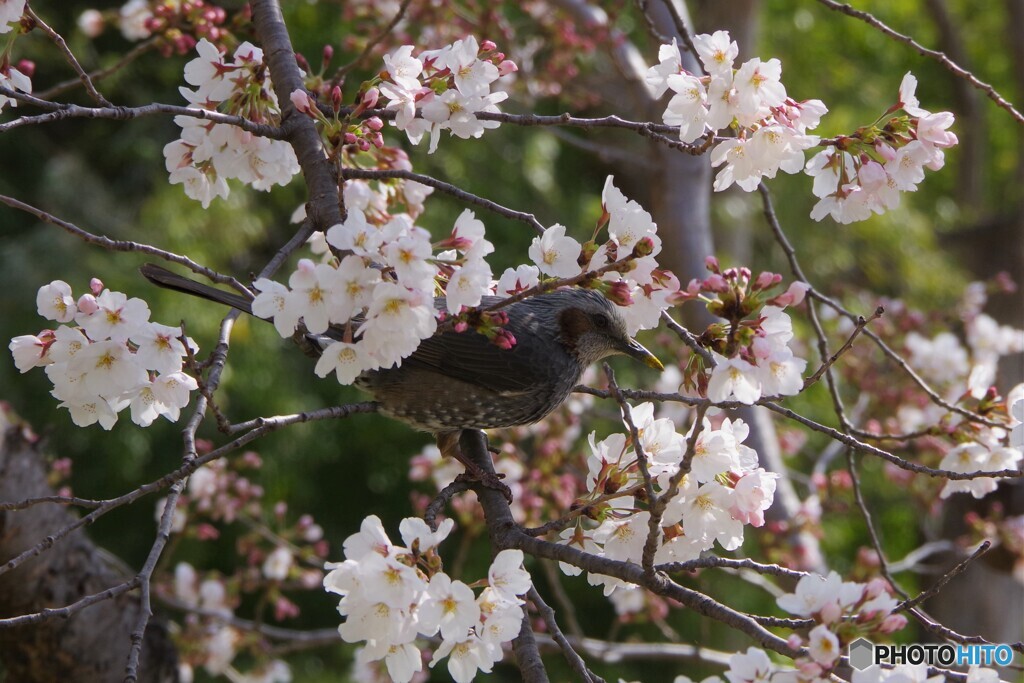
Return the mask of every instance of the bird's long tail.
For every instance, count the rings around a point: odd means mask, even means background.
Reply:
[[[222,290],[215,287],[198,282],[184,276],[175,273],[155,264],[148,263],[140,266],[140,273],[156,286],[181,292],[221,304],[252,314],[251,300],[243,296]]]

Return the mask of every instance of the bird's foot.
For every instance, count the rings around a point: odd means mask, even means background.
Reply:
[[[497,491],[501,493],[510,505],[513,501],[513,496],[510,487],[501,481],[505,476],[504,474],[487,472],[474,465],[472,468],[467,465],[467,471],[457,476],[456,481],[468,483],[478,483],[483,486]]]
[[[456,481],[468,483],[478,483],[483,486],[501,492],[510,505],[513,500],[511,489],[501,481],[506,475],[486,470],[469,458],[463,453],[459,443],[460,432],[447,432],[436,435],[437,443],[442,455],[447,455],[454,458],[464,465],[466,471],[457,477]],[[488,443],[488,451],[492,450]]]

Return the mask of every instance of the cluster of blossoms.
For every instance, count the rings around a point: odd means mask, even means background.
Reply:
[[[743,444],[750,430],[742,420],[725,420],[715,429],[707,419],[701,424],[689,470],[684,474],[681,469],[686,449],[686,437],[676,432],[675,424],[670,418],[654,418],[654,405],[646,402],[631,409],[631,417],[639,436],[639,446],[646,455],[648,469],[659,497],[669,496],[661,517],[655,564],[693,560],[717,543],[726,550],[735,550],[743,542],[743,526],[748,523],[756,527],[764,525],[764,513],[773,503],[777,475],[758,467],[757,453]],[[620,561],[640,562],[649,532],[650,513],[632,496],[645,488],[634,444],[619,432],[597,442],[593,432],[589,438],[591,453],[588,459],[587,495],[575,505],[586,510],[587,517],[600,520],[598,527],[588,530],[582,520],[561,534],[562,541],[586,551]],[[631,589],[630,585],[610,576],[590,574],[587,580],[593,585],[603,585],[607,596],[618,588]],[[562,570],[569,575],[579,574],[581,570],[563,563]]]
[[[183,372],[183,358],[198,349],[190,338],[186,349],[181,328],[149,322],[150,312],[146,302],[104,288],[102,282],[95,279],[90,283],[91,291],[76,300],[68,283],[58,280],[40,288],[37,295],[37,310],[43,318],[65,324],[36,334],[14,337],[9,345],[16,366],[23,373],[34,367],[43,367],[54,386],[51,394],[61,402],[59,406],[68,409],[75,424],[84,427],[97,422],[105,429],[112,429],[122,408],[130,407],[132,420],[140,426],[147,427],[160,415],[175,422],[197,387],[196,380]]]
[[[491,92],[491,85],[500,78],[516,71],[518,66],[496,50],[496,45],[489,40],[479,44],[474,36],[470,36],[439,49],[421,52],[418,56],[413,56],[413,45],[405,45],[383,59],[385,69],[376,85],[381,95],[388,100],[386,107],[396,112],[395,125],[407,134],[412,144],[418,144],[425,134],[430,134],[429,153],[435,152],[442,129],[450,134],[465,139],[482,137],[484,130],[498,127],[499,122],[481,120],[475,115],[480,112],[498,113],[497,104],[507,99],[507,93],[501,91]]]
[[[234,125],[220,124],[180,114],[174,122],[182,128],[182,137],[166,145],[163,150],[171,184],[183,184],[186,195],[201,202],[205,209],[216,196],[226,198],[229,193],[227,179],[235,178],[256,189],[266,191],[276,184],[286,185],[300,169],[291,145],[285,141],[256,136]],[[185,79],[197,90],[180,89],[192,108],[240,116],[254,123],[276,124],[280,122],[280,109],[263,62],[263,52],[248,42],[242,44],[235,50],[232,61],[228,62],[213,43],[203,38],[195,47],[200,56],[185,65]]]
[[[778,606],[796,616],[812,619],[818,623],[810,630],[806,644],[809,656],[796,659],[794,668],[783,668],[773,663],[763,650],[752,647],[745,652],[732,655],[725,676],[730,683],[758,683],[771,680],[781,683],[817,683],[832,680],[834,668],[840,663],[840,657],[849,643],[861,637],[877,639],[905,627],[907,621],[904,616],[892,614],[898,603],[888,592],[888,583],[882,579],[875,579],[866,584],[843,582],[837,573],[831,572],[828,577],[808,574],[798,582],[795,592],[778,597]],[[854,673],[854,683],[867,683],[892,677],[898,671],[910,677],[896,676],[895,680],[925,681],[927,665],[919,667],[905,666],[883,671],[879,665]],[[788,642],[794,649],[804,646],[806,642],[799,635],[793,635]],[[718,677],[707,678],[703,683],[721,683]],[[679,677],[674,683],[691,683],[689,678]]]
[[[820,100],[796,101],[788,97],[781,81],[781,64],[778,59],[762,60],[753,57],[735,70],[733,66],[739,48],[726,31],[718,31],[713,34],[696,35],[693,41],[707,75],[694,75],[682,67],[682,59],[676,43],[662,45],[659,51],[659,64],[647,70],[647,81],[658,98],[669,89],[674,93],[662,117],[666,124],[680,127],[680,140],[690,143],[705,134],[731,128],[736,135],[719,143],[712,152],[712,166],[724,166],[715,179],[714,190],[721,191],[735,184],[746,191],[753,191],[763,178],[774,178],[779,170],[792,174],[804,169],[804,150],[817,145],[820,138],[806,133],[816,127],[827,110]]]
[[[1003,426],[993,427],[962,419],[916,393],[907,392],[896,412],[898,428],[906,432],[930,428],[935,434],[948,436],[953,445],[942,451],[939,468],[961,473],[992,472],[1016,468],[1024,458],[1024,437],[1021,433],[1021,422],[1024,418],[1024,383],[1012,388],[1003,400],[994,387],[1000,358],[1024,352],[1024,331],[998,323],[981,309],[988,297],[982,283],[974,283],[969,287],[960,311],[963,321],[963,340],[948,329],[929,336],[916,327],[903,336],[902,344],[909,365],[953,404],[961,403]],[[999,478],[980,477],[968,480],[947,481],[940,494],[943,499],[957,492],[970,493],[978,499],[997,489]],[[912,321],[917,315],[911,312],[906,317]]]
[[[14,67],[9,61],[9,50],[4,50],[0,56],[0,86],[12,90],[31,95],[32,89],[31,77],[35,65],[25,60]],[[18,28],[26,4],[25,0],[0,0],[0,35],[7,33]],[[9,104],[12,108],[17,106],[17,101],[0,93],[0,111]]]
[[[324,237],[327,245],[350,253],[339,260],[325,250],[326,262],[300,261],[287,286],[263,278],[254,284],[260,293],[253,303],[254,314],[273,319],[281,336],[290,337],[301,317],[310,333],[322,334],[332,325],[345,327],[343,338],[327,345],[315,369],[321,378],[334,371],[340,383],[351,383],[362,371],[395,365],[416,350],[421,340],[434,334],[437,321],[433,298],[437,277],[448,276],[446,311],[457,315],[463,307],[477,306],[491,284],[491,270],[484,258],[494,247],[484,237],[484,226],[469,209],[458,218],[448,239],[433,245],[429,232],[415,225],[411,216],[405,213],[389,216],[385,223],[372,222],[364,211],[352,206],[344,223],[331,227]],[[446,249],[435,257],[434,248]],[[382,264],[386,271],[372,266]]]
[[[541,276],[573,278],[594,272],[583,284],[599,290],[619,306],[631,332],[658,324],[661,311],[671,304],[680,287],[674,275],[658,268],[654,257],[662,248],[650,215],[616,189],[609,178],[605,188],[605,218],[611,239],[599,246],[593,240],[585,245],[566,235],[564,226],[554,225],[532,243],[529,254],[536,264],[507,269],[496,282],[485,257],[495,249],[485,237],[485,226],[470,209],[460,214],[447,238],[433,243],[429,232],[416,225],[413,214],[387,212],[395,198],[362,182],[347,183],[345,193],[348,210],[346,220],[313,237],[312,250],[322,256],[320,262],[302,259],[287,286],[264,278],[253,284],[259,293],[252,305],[255,315],[272,319],[283,338],[292,336],[300,319],[313,335],[331,334],[321,340],[326,346],[314,371],[323,378],[334,371],[340,383],[350,384],[364,371],[395,366],[415,351],[421,341],[436,332],[439,318],[450,321],[457,332],[481,333],[501,348],[511,348],[517,341],[503,326],[508,320],[503,311],[472,312],[489,295],[508,297],[557,283],[541,283]],[[397,191],[408,210],[420,211],[427,192],[421,184],[405,181]],[[444,302],[435,309],[434,293],[439,289],[445,292]],[[340,260],[332,249],[347,253]]]
[[[125,40],[136,42],[156,36],[155,41],[157,49],[166,57],[175,54],[184,55],[195,47],[197,39],[205,38],[217,43],[227,37],[229,32],[224,26],[227,19],[227,13],[223,8],[201,0],[129,0],[116,11],[105,12],[95,9],[87,9],[78,17],[77,26],[86,37],[92,39],[102,35],[108,23],[116,24]]]
[[[686,143],[727,128],[735,134],[717,144],[712,152],[712,166],[723,166],[713,185],[718,192],[735,184],[745,191],[754,191],[763,178],[773,178],[779,170],[792,174],[802,170],[814,178],[812,193],[820,199],[810,214],[816,221],[828,216],[841,223],[861,221],[899,206],[901,191],[914,191],[923,179],[925,169],[938,170],[944,165],[944,150],[958,143],[955,135],[948,131],[955,118],[948,112],[932,113],[921,108],[915,94],[917,80],[908,72],[899,89],[899,101],[874,123],[828,142],[829,147],[805,162],[804,151],[820,144],[820,138],[808,134],[828,111],[820,100],[797,101],[789,97],[781,81],[781,64],[778,59],[762,60],[754,58],[733,69],[738,48],[725,31],[695,36],[694,45],[707,75],[694,75],[683,68],[680,52],[675,42],[661,46],[658,65],[648,69],[647,81],[658,98],[670,89],[674,93],[662,117],[666,124],[680,127],[680,139]]]
[[[609,300],[616,303],[631,335],[642,329],[650,329],[658,326],[662,312],[678,302],[679,281],[674,274],[659,267],[655,257],[661,252],[662,243],[651,215],[636,201],[627,199],[613,183],[613,176],[608,176],[602,194],[603,215],[598,228],[607,227],[609,240],[599,246],[592,241],[582,245],[582,260],[587,266],[581,270],[603,272],[600,281],[586,285],[602,291]],[[540,249],[547,234],[535,240],[529,254],[545,274],[550,274],[540,262],[553,265],[566,264],[564,256],[552,260],[552,252],[562,254],[557,244],[553,249]]]
[[[814,178],[812,193],[820,199],[811,212],[813,220],[820,220],[828,215],[841,224],[866,220],[874,213],[881,214],[900,205],[900,192],[914,191],[924,178],[925,169],[938,170],[944,166],[944,150],[957,144],[957,136],[948,130],[955,120],[951,112],[932,113],[921,108],[915,95],[917,79],[907,72],[899,88],[899,101],[874,123],[859,129],[851,135],[839,137],[831,148],[819,152],[807,164],[806,173]]]
[[[368,663],[383,660],[390,678],[397,683],[405,683],[422,670],[423,657],[415,642],[418,636],[432,637],[440,633],[441,643],[430,660],[431,668],[447,657],[449,675],[458,683],[470,682],[478,671],[488,672],[503,657],[502,646],[518,635],[524,615],[522,595],[533,585],[529,574],[523,567],[523,552],[509,549],[498,553],[488,570],[487,587],[477,596],[469,585],[444,574],[436,548],[454,528],[453,520],[446,520],[433,532],[421,518],[407,518],[399,524],[405,546],[393,545],[376,515],[364,519],[360,531],[344,541],[345,562],[327,564],[328,573],[323,582],[325,590],[342,596],[338,609],[346,619],[338,628],[343,640],[352,643],[366,641],[358,659]]]
[[[307,514],[290,521],[287,506],[282,500],[269,506],[262,487],[252,479],[262,466],[260,455],[250,451],[230,460],[215,460],[193,473],[173,513],[173,532],[203,542],[219,539],[222,527],[241,521],[248,530],[235,538],[235,549],[240,561],[234,571],[226,574],[216,571],[198,572],[189,562],[178,562],[172,571],[159,573],[155,579],[156,593],[187,611],[173,635],[180,654],[178,675],[182,681],[192,681],[196,669],[202,668],[211,676],[226,675],[231,681],[251,683],[289,683],[292,677],[288,665],[269,654],[270,644],[264,639],[251,637],[240,627],[229,623],[241,604],[256,602],[267,607],[277,623],[300,616],[300,607],[287,597],[286,591],[318,589],[323,579],[322,563],[330,552],[321,527]],[[209,452],[213,445],[201,439],[196,444],[200,453]],[[163,516],[165,501],[157,504],[157,520]],[[246,665],[244,673],[238,670],[238,661],[255,660]]]
[[[889,583],[880,577],[867,583],[843,582],[838,573],[832,572],[826,577],[808,574],[798,582],[795,592],[781,596],[777,600],[779,607],[796,616],[813,619],[818,624],[809,631],[806,644],[799,635],[792,635],[788,643],[795,648],[807,646],[808,656],[797,658],[794,669],[784,669],[774,664],[763,650],[752,647],[745,652],[732,655],[725,675],[730,683],[756,683],[769,680],[784,683],[823,683],[835,678],[834,672],[849,644],[861,637],[875,641],[903,628],[907,622],[906,616],[892,613],[899,603],[889,594]],[[904,665],[886,669],[877,665],[853,671],[852,683],[879,683],[883,681],[919,681],[923,683],[941,683],[946,680],[943,675],[928,676],[928,664]],[[996,671],[972,666],[967,679],[971,683],[999,680]]]
[[[1005,428],[964,425],[957,433],[962,440],[955,446],[946,452],[939,464],[939,468],[960,473],[993,472],[1018,469],[1020,461],[1024,461],[1024,439],[1021,434],[1024,417],[1024,384],[1019,384],[1010,391],[1005,402],[1008,421]],[[940,498],[946,498],[954,493],[965,492],[979,499],[996,490],[1000,479],[995,477],[979,477],[974,479],[946,481],[940,494]]]
[[[790,345],[794,338],[791,319],[783,308],[801,304],[808,288],[804,282],[793,282],[785,292],[773,296],[767,291],[782,283],[782,275],[764,271],[754,279],[750,270],[744,267],[721,270],[716,258],[710,257],[705,262],[712,274],[702,281],[692,280],[680,297],[704,301],[710,313],[726,320],[712,325],[699,337],[699,342],[710,350],[715,363],[709,376],[704,373],[703,358],[694,355],[687,369],[686,384],[695,385],[715,403],[733,400],[750,405],[764,396],[795,395],[802,390],[804,382],[802,376],[808,361],[795,355]]]

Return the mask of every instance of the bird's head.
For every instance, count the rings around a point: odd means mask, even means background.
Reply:
[[[584,366],[613,355],[627,355],[655,369],[664,370],[663,364],[653,354],[629,335],[626,328],[626,322],[613,303],[596,291],[583,289],[564,290],[564,301],[558,312],[559,339],[580,362]]]

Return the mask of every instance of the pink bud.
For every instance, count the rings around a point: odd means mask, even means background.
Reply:
[[[358,138],[355,134],[350,132],[346,132],[343,137],[345,144],[355,144]]]
[[[312,107],[312,103],[308,93],[300,89],[295,89],[290,95],[290,100],[297,111],[304,114],[310,114]]]
[[[502,329],[498,333],[492,342],[501,349],[508,350],[515,346],[516,340],[514,336],[506,330]]]
[[[298,271],[306,275],[312,275],[315,271],[316,264],[312,260],[308,259],[300,259],[297,265],[297,271]]]
[[[361,99],[361,106],[364,108],[373,108],[378,102],[380,93],[378,88],[372,87],[364,93]]]
[[[787,640],[787,644],[794,649],[798,649],[802,647],[803,641],[801,637],[797,634],[791,634]]]
[[[284,517],[287,511],[288,507],[287,503],[284,501],[278,501],[274,506],[274,512],[275,516],[280,517]]]
[[[377,132],[370,139],[373,146],[379,149],[384,146],[384,142],[383,137],[381,133]]]
[[[470,328],[467,322],[463,320],[460,320],[454,324],[454,328],[455,332],[460,333],[466,332]]]
[[[342,101],[342,94],[341,90],[339,86],[334,86],[331,92],[331,98],[333,107],[336,111],[340,109]]]
[[[787,291],[773,298],[769,303],[782,307],[799,305],[804,300],[806,293],[810,287],[807,283],[798,281],[791,284]]]
[[[705,260],[705,268],[714,273],[720,273],[720,268],[718,260],[713,256],[708,256]]]
[[[877,577],[868,582],[865,588],[865,595],[868,599],[872,599],[888,592],[889,583],[885,578]]]
[[[198,540],[215,540],[219,538],[219,530],[211,524],[205,523],[199,523],[196,528],[196,532]]]
[[[884,619],[879,627],[880,632],[887,634],[903,629],[908,623],[907,618],[901,614],[890,614]]]
[[[356,144],[359,150],[364,152],[370,150],[370,142],[363,138],[357,140]]]
[[[612,302],[620,306],[628,306],[634,303],[630,292],[630,288],[626,281],[620,280],[612,283],[605,293],[605,296]]]
[[[104,287],[104,283],[98,278],[92,278],[89,284],[90,290],[92,294],[97,296],[102,293]]]
[[[723,293],[729,290],[729,285],[725,278],[721,275],[716,273],[711,275],[703,281],[701,289],[704,291]]]
[[[832,601],[823,606],[819,613],[823,624],[829,624],[837,622],[840,618],[842,614],[842,610],[838,602]]]
[[[498,66],[499,75],[503,77],[518,71],[518,66],[514,61],[506,59],[500,62]]]
[[[84,294],[79,299],[77,303],[77,307],[79,311],[87,315],[91,315],[97,311],[99,307],[97,305],[95,297],[91,294]]]
[[[18,61],[16,66],[18,70],[30,78],[33,76],[36,69],[36,65],[32,60],[22,59]]]
[[[306,58],[300,53],[296,53],[295,57],[298,64],[300,68],[304,71],[308,73],[312,71]]]
[[[383,128],[383,124],[382,120],[378,117],[374,116],[366,120],[363,125],[367,128],[373,131],[379,131]]]
[[[328,44],[324,46],[322,53],[322,63],[325,68],[328,65],[332,58],[334,53],[334,49],[332,45]]]
[[[648,236],[638,240],[632,252],[634,256],[642,258],[642,257],[650,255],[654,249],[654,243],[652,238]]]
[[[489,52],[496,49],[496,45],[493,41],[485,39],[480,45],[480,50],[485,52]]]

